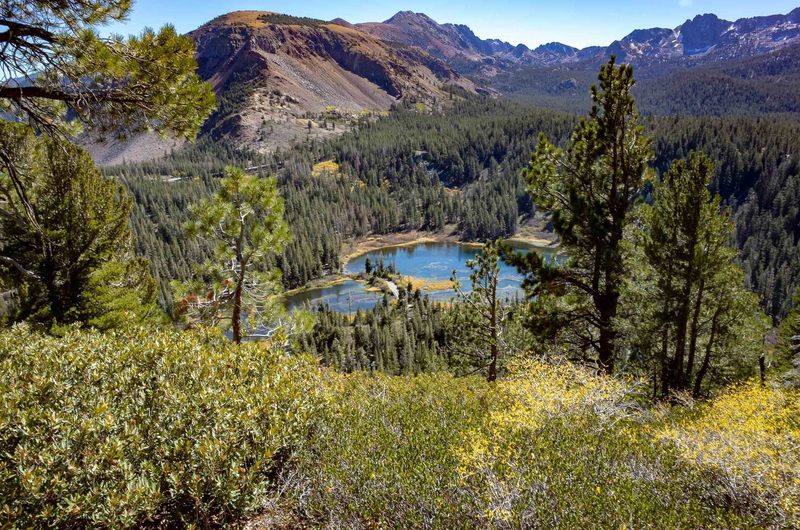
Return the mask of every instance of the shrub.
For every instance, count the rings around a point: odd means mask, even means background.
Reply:
[[[60,339],[32,333],[27,327],[17,327],[0,336],[0,527],[23,528],[67,527],[128,528],[143,526],[220,526],[261,505],[282,457],[303,435],[320,404],[318,372],[306,358],[288,356],[265,343],[232,346],[218,332],[199,333],[155,332],[143,329],[107,333],[71,331]]]
[[[447,374],[426,374],[413,377],[397,377],[355,373],[350,375],[333,374],[328,383],[332,406],[319,420],[313,435],[299,456],[297,472],[301,478],[294,486],[295,496],[316,527],[357,529],[362,528],[471,528],[469,500],[458,489],[456,448],[466,431],[479,428],[484,420],[489,387],[485,380],[475,377],[457,379]]]
[[[755,381],[730,388],[726,393],[709,402],[666,417],[664,423],[656,432],[657,437],[676,446],[683,458],[713,472],[713,480],[709,481],[708,488],[717,490],[718,495],[732,499],[757,516],[761,524],[784,528],[800,528],[800,389],[788,390],[777,387],[762,387]]]
[[[487,430],[468,433],[462,450],[460,469],[463,485],[483,508],[476,516],[483,527],[502,528],[668,528],[727,527],[743,523],[740,519],[712,501],[703,499],[700,475],[676,458],[667,446],[650,439],[641,427],[644,419],[634,383],[608,377],[600,377],[571,364],[557,365],[528,361],[512,367],[512,376],[500,382],[497,391],[503,398],[493,400]]]
[[[106,333],[70,331],[58,339],[18,327],[0,334],[0,528],[52,528],[215,527],[226,525],[262,506],[271,506],[284,520],[326,528],[729,528],[800,527],[800,391],[741,384],[711,402],[691,407],[648,407],[635,382],[599,376],[575,366],[520,360],[509,367],[510,376],[490,385],[481,378],[431,374],[409,377],[337,373],[318,369],[309,358],[288,356],[269,342],[230,345],[219,332],[174,333],[136,329]],[[277,499],[280,487],[291,495]]]
[[[744,506],[708,488],[715,475],[685,458],[675,445],[652,435],[661,424],[638,395],[636,382],[599,376],[577,367],[525,361],[511,366],[511,376],[492,385],[476,377],[454,378],[443,373],[409,378],[365,375],[331,375],[327,384],[332,407],[319,417],[313,434],[298,453],[293,484],[296,505],[317,527],[344,528],[750,528],[758,522]]]

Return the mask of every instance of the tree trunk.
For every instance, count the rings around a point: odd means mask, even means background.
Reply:
[[[700,314],[702,306],[702,302],[704,291],[705,278],[701,278],[698,288],[697,296],[693,310],[689,341],[689,348],[685,376],[686,386],[691,385],[693,375],[699,329]]]
[[[668,281],[661,289],[663,299],[660,320],[663,327],[661,349],[660,354],[661,398],[667,398],[670,389],[669,370],[669,349],[670,321],[668,316],[672,314],[674,295],[674,276],[673,272],[674,260],[670,257],[666,275]],[[675,232],[676,228],[673,224],[672,240],[676,237]],[[654,372],[654,379],[657,379],[657,374]],[[654,388],[654,398],[656,392]]]
[[[710,334],[708,342],[706,346],[704,358],[694,383],[693,395],[694,399],[700,397],[702,382],[707,372],[710,365],[710,359],[716,337],[718,325],[718,321],[721,308],[717,308],[713,316]]]
[[[680,389],[684,388],[684,362],[686,351],[686,342],[688,330],[689,310],[689,303],[690,289],[685,289],[682,294],[682,298],[676,316],[675,354],[672,360],[670,368],[670,384],[671,388]]]
[[[234,296],[232,311],[232,326],[233,342],[237,344],[241,344],[241,306],[242,284],[240,280],[237,284]]]
[[[668,353],[669,349],[669,326],[665,321],[662,340],[661,357],[661,394],[662,398],[666,398],[668,396],[670,388],[669,365]]]
[[[499,338],[497,316],[497,304],[496,291],[497,283],[496,278],[492,282],[491,287],[490,302],[490,327],[491,343],[490,348],[491,360],[488,368],[487,381],[492,382],[496,380],[497,376],[497,363],[499,355],[499,351],[498,344]]]
[[[684,372],[684,360],[686,356],[686,345],[688,331],[692,288],[697,278],[695,267],[694,254],[698,243],[697,228],[696,222],[692,222],[691,228],[686,230],[690,234],[686,252],[688,264],[684,272],[683,280],[685,284],[682,292],[676,319],[676,349],[672,367],[673,387],[680,389],[688,388],[689,382],[685,375],[688,371],[688,367]]]
[[[487,379],[488,382],[494,382],[497,378],[497,364],[498,350],[496,344],[492,344],[491,349],[491,360],[488,368]]]
[[[599,364],[604,373],[609,374],[613,373],[614,354],[613,356],[614,346],[613,333],[609,326],[603,325],[600,330],[599,349]]]
[[[242,260],[240,260],[240,269],[235,289],[232,311],[232,326],[233,342],[240,345],[242,336],[241,331],[242,294],[243,285],[245,278],[246,263]]]
[[[613,374],[615,360],[617,331],[614,327],[614,320],[617,316],[619,297],[619,270],[621,259],[619,252],[619,245],[623,238],[623,233],[621,222],[625,214],[625,210],[617,213],[608,247],[603,266],[603,288],[595,302],[598,310],[600,323],[599,336],[599,347],[598,358],[601,369],[607,374]]]
[[[598,359],[600,366],[604,373],[609,374],[613,373],[615,357],[615,349],[616,331],[613,326],[613,321],[616,315],[617,309],[618,296],[613,293],[609,293],[601,298],[601,302],[598,307],[600,319]]]

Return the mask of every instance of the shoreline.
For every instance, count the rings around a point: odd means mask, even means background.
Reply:
[[[427,243],[457,243],[465,246],[476,247],[483,246],[484,242],[459,240],[458,233],[453,231],[445,232],[409,231],[391,234],[368,236],[360,240],[350,242],[343,245],[341,264],[342,269],[352,260],[363,255],[376,250],[404,247]],[[557,249],[558,245],[555,241],[532,235],[518,233],[504,241],[508,242],[522,244],[544,249]]]
[[[284,298],[297,295],[310,290],[331,287],[352,279],[353,281],[358,281],[343,273],[341,274],[334,274],[312,280],[302,286],[289,290],[284,291],[280,294]]]
[[[383,249],[406,247],[426,243],[456,243],[464,246],[476,248],[483,246],[484,242],[460,240],[454,226],[439,232],[411,231],[369,236],[343,244],[340,264],[341,272],[327,275],[321,278],[315,279],[302,286],[282,293],[283,299],[316,289],[322,289],[334,286],[347,281],[354,281],[363,282],[356,274],[344,272],[345,268],[350,261],[370,252]],[[558,248],[557,242],[534,235],[518,233],[504,241],[526,245],[537,248],[554,250]],[[433,282],[407,275],[402,275],[426,291],[441,291],[452,287],[450,280]]]

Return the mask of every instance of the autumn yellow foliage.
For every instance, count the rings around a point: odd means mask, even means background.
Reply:
[[[436,280],[421,278],[410,276],[402,276],[399,285],[406,287],[410,285],[412,290],[438,291],[447,290],[453,290],[453,282],[448,279],[441,280],[443,279]]]
[[[800,391],[762,385],[752,382],[730,388],[727,392],[713,400],[681,414],[672,413],[654,433],[659,439],[675,444],[683,458],[699,466],[713,470],[717,474],[726,494],[732,497],[745,496],[760,500],[764,509],[774,511],[788,528],[800,525]]]
[[[325,160],[317,163],[313,165],[312,170],[312,175],[316,177],[321,176],[325,174],[329,174],[334,175],[339,173],[340,167],[336,161],[332,160]]]
[[[684,413],[684,407],[653,408],[646,395],[646,387],[636,381],[606,377],[574,365],[528,360],[512,364],[509,377],[490,385],[477,377],[457,378],[444,374],[405,378],[356,374],[330,377],[330,414],[321,420],[308,446],[299,452],[299,475],[307,479],[299,484],[295,493],[301,508],[316,518],[314,524],[338,528],[733,528],[792,527],[791,512],[797,501],[789,496],[775,511],[765,507],[765,500],[787,484],[779,481],[764,484],[763,495],[754,499],[744,471],[737,494],[717,488],[720,474],[708,463],[726,458],[725,445],[706,444],[702,460],[675,441],[702,406]],[[732,439],[767,437],[786,432],[790,409],[768,393],[762,397],[773,405],[751,409],[758,418],[737,432],[737,422],[731,422]],[[797,461],[779,455],[778,447],[791,451],[793,440],[786,435],[775,442],[775,467],[782,469],[786,480]],[[742,454],[741,466],[758,465],[758,456]],[[719,407],[736,406],[723,397]],[[712,429],[721,418],[715,416],[710,423]],[[696,438],[686,429],[689,441]]]

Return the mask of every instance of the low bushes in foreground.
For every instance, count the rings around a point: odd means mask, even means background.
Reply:
[[[454,378],[443,374],[404,378],[358,374],[330,378],[331,408],[327,410],[296,462],[294,489],[297,507],[315,526],[335,529],[382,528],[734,528],[779,527],[789,521],[776,512],[762,510],[764,497],[747,497],[756,490],[743,483],[738,496],[713,486],[722,480],[719,470],[689,457],[683,447],[665,433],[673,415],[664,416],[651,410],[634,382],[599,376],[568,364],[557,366],[539,362],[527,362],[511,367],[511,375],[492,386],[477,378]],[[782,484],[774,483],[768,488],[774,493]],[[781,440],[786,450],[792,449],[788,439]]]
[[[753,526],[757,521],[724,498],[706,495],[706,471],[682,459],[671,444],[658,441],[648,433],[652,418],[635,382],[597,376],[584,369],[568,364],[557,366],[540,362],[524,362],[512,366],[510,376],[499,383],[495,402],[484,430],[471,432],[458,451],[461,457],[458,481],[479,501],[478,526],[490,528],[738,528]]]
[[[457,378],[445,373],[403,377],[380,374],[370,375],[362,372],[346,375],[331,373],[327,383],[331,406],[318,420],[313,435],[300,451],[295,470],[297,474],[291,486],[299,508],[315,527],[338,528],[474,528],[472,501],[456,479],[460,460],[457,451],[470,431],[482,429],[493,392],[490,385],[481,377]]]
[[[714,400],[687,407],[653,407],[639,394],[637,382],[597,376],[576,366],[527,361],[510,366],[509,376],[492,385],[477,377],[456,378],[444,373],[401,378],[364,373],[342,374],[319,368],[312,359],[287,355],[268,343],[231,345],[218,333],[135,330],[102,334],[75,330],[58,339],[20,327],[0,334],[0,528],[64,528],[217,527],[233,525],[266,506],[262,519],[288,521],[285,527],[344,528],[800,528],[800,424],[800,391],[746,384],[731,389]]]
[[[103,334],[74,331],[59,339],[37,334],[24,327],[0,334],[0,528],[129,528],[145,526],[222,526],[264,503],[282,454],[304,436],[320,404],[318,372],[305,357],[290,357],[262,342],[235,347],[217,332],[197,333],[156,332],[144,329]]]
[[[710,472],[713,478],[704,485],[708,491],[746,507],[763,524],[783,528],[800,528],[800,389],[788,389],[777,386],[762,386],[754,381],[731,387],[713,400],[689,409],[676,409],[663,413],[663,419],[654,430],[655,438],[676,447],[682,459]]]

